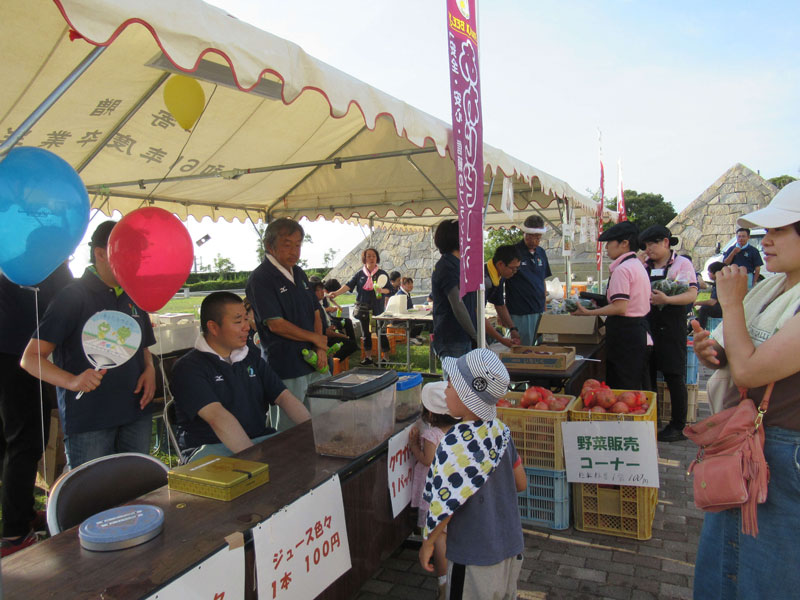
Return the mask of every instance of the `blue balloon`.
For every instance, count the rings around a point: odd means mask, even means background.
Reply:
[[[34,285],[42,281],[70,256],[82,239],[88,226],[90,205],[86,188],[76,171],[65,161],[53,153],[40,148],[15,147],[0,162],[0,268],[8,279],[20,285]]]

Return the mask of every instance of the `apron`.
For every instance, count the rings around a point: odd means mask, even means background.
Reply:
[[[661,308],[653,306],[647,317],[653,342],[653,349],[656,369],[665,374],[685,374],[687,366],[687,317],[688,305],[666,305]],[[663,270],[663,274],[654,276],[648,271],[650,282],[667,279],[668,265]]]
[[[649,389],[649,374],[648,365],[649,353],[647,345],[648,323],[647,317],[630,317],[618,315],[607,316],[605,321],[607,349],[606,372],[606,383],[613,389],[642,390]],[[637,255],[633,254],[623,260],[636,259]],[[607,283],[611,281],[610,275]]]

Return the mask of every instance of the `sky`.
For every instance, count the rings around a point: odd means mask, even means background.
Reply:
[[[479,35],[484,141],[566,182],[582,193],[598,190],[600,150],[606,170],[606,196],[616,195],[618,159],[622,162],[625,189],[662,194],[679,212],[738,161],[767,178],[785,174],[800,178],[800,44],[800,4],[797,0],[764,2],[675,0],[668,2],[625,0],[484,0],[479,2]],[[240,19],[293,42],[317,58],[440,119],[450,121],[444,0],[353,0],[289,2],[274,0],[214,0],[210,2]],[[199,253],[207,263],[218,253],[233,259],[239,269],[255,268],[255,233],[251,224],[188,224],[193,240],[207,233],[212,237]],[[333,247],[342,256],[368,233],[358,228],[314,222],[308,228],[314,242],[303,249],[311,266],[321,265],[324,252]]]

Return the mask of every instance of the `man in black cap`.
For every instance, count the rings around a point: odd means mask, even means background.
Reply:
[[[150,404],[155,392],[155,371],[152,356],[147,348],[156,342],[148,313],[136,305],[118,284],[109,263],[107,248],[108,239],[116,222],[109,221],[99,224],[90,241],[91,264],[80,278],[63,288],[50,304],[41,322],[39,330],[29,342],[22,357],[21,366],[31,375],[56,386],[60,418],[63,427],[67,466],[72,469],[87,461],[114,453],[135,452],[147,454],[150,448],[152,421]],[[87,321],[96,313],[104,310],[119,311],[135,319],[141,330],[141,343],[131,359],[112,369],[95,370],[86,357],[82,343],[82,331]],[[52,353],[55,362],[49,361]],[[78,391],[84,394],[77,399]]]
[[[671,420],[658,435],[658,441],[674,442],[685,439],[682,432],[686,422],[688,395],[685,381],[687,361],[687,315],[697,297],[698,289],[695,270],[692,262],[669,248],[679,242],[665,226],[655,225],[644,230],[639,238],[640,246],[647,254],[646,268],[651,282],[666,279],[685,283],[689,289],[685,292],[670,296],[659,290],[651,290],[651,310],[648,316],[654,347],[650,362],[651,385],[655,388],[656,372],[661,371],[670,393],[671,405]]]
[[[606,381],[611,388],[636,390],[650,389],[648,361],[649,347],[653,345],[648,330],[647,315],[650,309],[650,286],[647,272],[636,256],[639,232],[638,227],[630,221],[624,221],[615,225],[601,234],[599,241],[606,242],[606,252],[611,262],[609,269],[610,275],[606,291],[607,305],[594,309],[586,309],[579,305],[574,315],[585,315],[606,316],[606,340],[610,351],[608,355]]]

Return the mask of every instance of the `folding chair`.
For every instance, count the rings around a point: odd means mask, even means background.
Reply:
[[[54,535],[81,523],[87,518],[102,511],[128,502],[144,494],[167,484],[167,466],[157,459],[148,455],[136,453],[122,453],[101,457],[80,465],[61,476],[53,485],[47,507],[47,520],[49,532]]]

